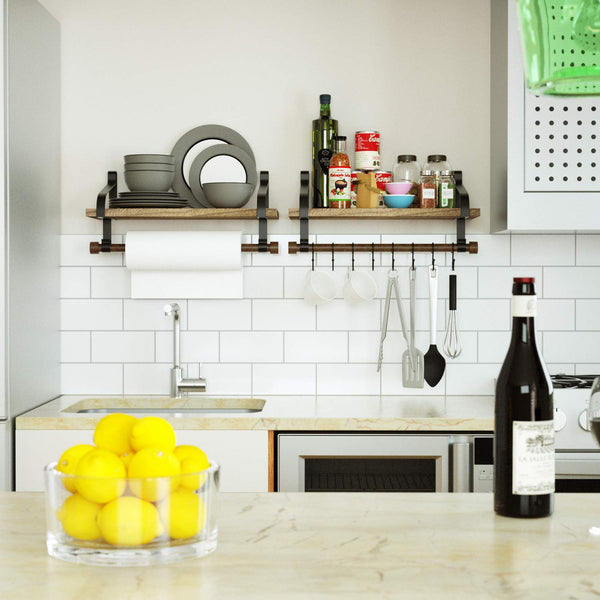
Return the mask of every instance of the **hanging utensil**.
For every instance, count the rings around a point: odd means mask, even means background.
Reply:
[[[443,345],[444,352],[448,357],[453,359],[458,357],[462,352],[461,340],[457,324],[456,310],[457,300],[457,277],[454,271],[455,262],[454,255],[454,249],[452,246],[452,272],[449,276],[449,312],[446,333]]]
[[[414,253],[413,255],[413,265],[409,269],[410,301],[410,311],[409,315],[410,333],[409,345],[408,349],[404,352],[402,360],[403,372],[403,386],[410,388],[424,388],[424,362],[423,353],[415,347],[415,301],[416,297],[415,288],[416,270],[414,266]]]
[[[442,378],[445,370],[445,360],[438,350],[436,344],[437,306],[438,272],[435,266],[435,261],[432,250],[432,264],[429,270],[429,300],[430,322],[430,345],[428,350],[424,357],[424,379],[431,387],[435,387]]]
[[[381,329],[379,352],[378,357],[377,372],[380,371],[383,358],[383,345],[387,334],[387,330],[389,315],[389,309],[393,285],[392,279],[388,276],[384,309],[382,320]]]

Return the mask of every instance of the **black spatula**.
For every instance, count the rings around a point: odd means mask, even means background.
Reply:
[[[442,378],[445,370],[446,362],[444,358],[438,350],[436,344],[437,307],[438,275],[437,269],[432,265],[429,270],[429,301],[430,323],[430,345],[428,350],[424,356],[424,379],[431,387],[435,387]]]

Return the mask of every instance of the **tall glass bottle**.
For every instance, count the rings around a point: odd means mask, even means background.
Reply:
[[[494,509],[497,514],[512,517],[544,517],[552,514],[555,475],[553,387],[542,357],[536,344],[534,321],[536,310],[536,299],[534,287],[534,278],[513,278],[512,321],[512,336],[509,348],[497,381],[495,403],[494,488]]]
[[[313,207],[318,208],[322,208],[327,206],[327,190],[329,162],[333,154],[333,138],[337,133],[337,129],[338,125],[337,120],[331,118],[331,112],[330,108],[331,98],[330,94],[320,94],[320,117],[312,121],[312,185]]]
[[[330,161],[328,172],[327,207],[332,208],[351,208],[351,187],[352,173],[349,158],[346,152],[346,136],[334,136],[334,154]]]

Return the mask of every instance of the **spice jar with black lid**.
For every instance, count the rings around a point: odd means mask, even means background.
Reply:
[[[419,193],[420,207],[423,208],[430,209],[437,208],[437,184],[435,174],[430,169],[425,169],[421,172],[419,186]]]

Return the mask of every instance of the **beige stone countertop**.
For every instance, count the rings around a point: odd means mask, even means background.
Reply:
[[[493,431],[493,396],[469,396],[465,397],[425,396],[385,397],[378,398],[310,397],[295,396],[248,398],[191,396],[180,400],[158,396],[134,396],[64,395],[16,418],[16,430],[93,429],[104,414],[96,412],[77,412],[81,410],[94,410],[108,407],[124,412],[132,409],[143,410],[135,415],[152,414],[154,409],[161,409],[159,415],[171,422],[176,430],[213,429],[230,430],[234,429],[318,431]],[[260,412],[238,413],[227,413],[226,409],[234,406],[249,408],[263,407]],[[194,412],[195,408],[208,408],[212,411],[208,413]]]
[[[12,600],[160,600],[200,598],[204,600],[305,598],[316,599],[327,598],[488,599],[579,599],[600,597],[598,569],[600,537],[588,533],[591,525],[600,525],[600,494],[556,494],[553,517],[529,520],[498,517],[492,511],[492,494],[373,494],[369,493],[257,494],[235,493],[221,494],[218,547],[214,554],[173,564],[148,567],[93,567],[64,562],[47,555],[45,544],[45,519],[42,493],[0,493],[0,597]]]

